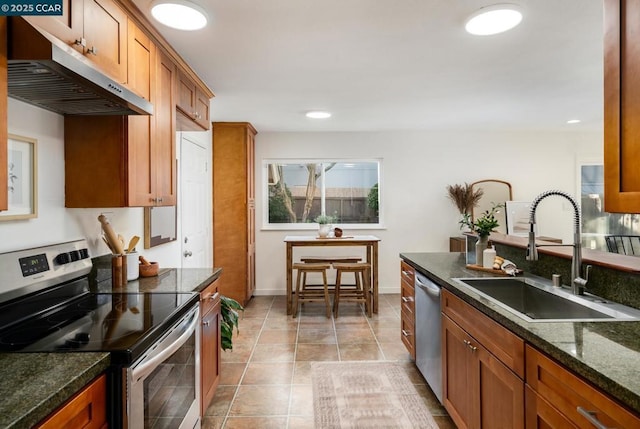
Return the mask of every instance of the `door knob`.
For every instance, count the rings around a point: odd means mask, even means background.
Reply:
[[[185,251],[184,254],[185,259],[186,257],[190,257],[192,256],[192,252],[190,251]]]

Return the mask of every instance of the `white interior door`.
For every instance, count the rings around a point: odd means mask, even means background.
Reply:
[[[182,233],[181,241],[182,247],[182,268],[203,268],[212,266],[211,249],[211,227],[212,219],[211,194],[210,150],[211,144],[210,133],[188,133],[182,132],[181,137],[181,204],[180,202]]]

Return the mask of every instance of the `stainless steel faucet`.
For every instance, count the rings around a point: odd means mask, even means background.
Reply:
[[[581,276],[582,256],[581,251],[581,217],[578,203],[568,194],[562,191],[556,190],[550,190],[543,193],[536,197],[532,203],[530,214],[530,222],[529,240],[526,259],[530,261],[534,261],[538,260],[538,256],[537,247],[544,246],[573,246],[573,251],[571,273],[572,278],[571,283],[573,294],[578,295],[584,294],[584,289],[588,281],[589,273],[591,266],[587,266],[584,279]],[[538,205],[544,198],[554,195],[563,197],[570,201],[574,210],[574,240],[573,245],[557,244],[541,245],[535,244],[535,223],[536,225],[535,213]]]

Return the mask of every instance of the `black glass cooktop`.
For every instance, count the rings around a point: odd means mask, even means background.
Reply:
[[[0,352],[110,352],[113,364],[129,364],[133,362],[169,328],[193,307],[199,301],[196,293],[136,293],[108,294],[84,293],[58,303],[50,302],[47,307],[0,331]],[[11,309],[3,309],[3,318],[10,318],[7,311],[16,311],[15,315],[24,314],[24,309],[29,303],[14,303]],[[40,301],[46,300],[40,296]]]

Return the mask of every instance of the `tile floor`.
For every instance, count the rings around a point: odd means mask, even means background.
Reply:
[[[414,383],[441,429],[455,429],[455,425],[437,400],[416,368],[400,339],[400,295],[380,295],[378,314],[370,318],[365,317],[358,304],[341,302],[339,318],[326,319],[324,304],[306,303],[296,319],[286,315],[286,302],[283,296],[270,297],[262,296],[254,297],[247,306],[240,322],[240,334],[234,337],[234,349],[222,353],[221,379],[214,398],[206,412],[202,424],[203,429],[265,428],[284,429],[305,429],[314,427],[310,362],[315,361],[377,360],[399,361],[405,364],[407,373]]]

